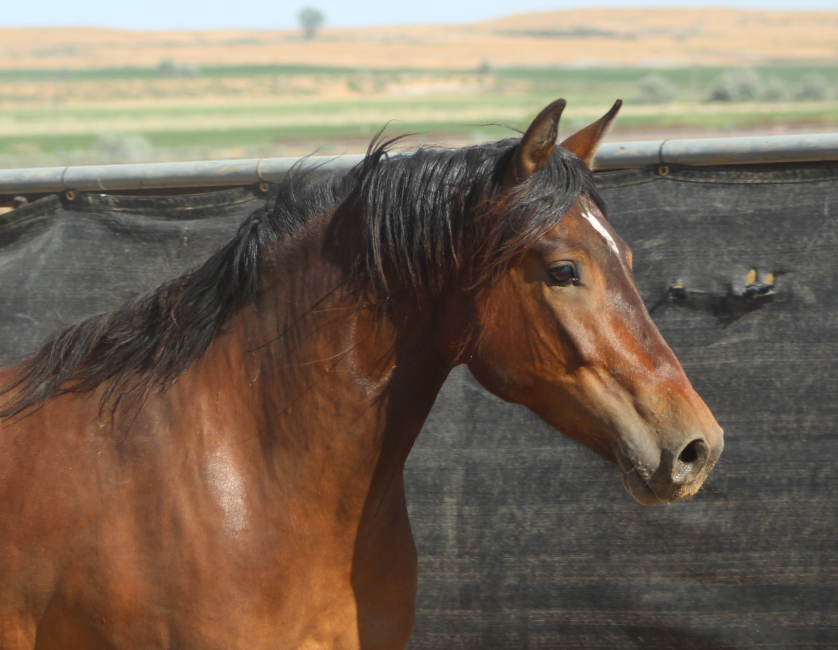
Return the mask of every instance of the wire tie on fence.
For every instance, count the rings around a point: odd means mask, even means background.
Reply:
[[[659,160],[658,174],[662,177],[668,176],[670,170],[668,165],[665,164],[664,156],[663,152],[665,144],[669,140],[664,140],[660,142],[658,154]]]
[[[66,174],[69,169],[69,166],[65,166],[62,171],[61,177],[60,179],[60,183],[65,190],[68,189],[67,185],[65,181]]]
[[[665,144],[669,141],[667,140],[662,140],[659,146],[658,156],[659,158],[659,162],[662,166],[666,161],[664,159],[663,155],[663,151]]]

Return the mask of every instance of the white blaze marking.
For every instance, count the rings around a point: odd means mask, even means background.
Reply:
[[[611,251],[620,258],[619,249],[615,241],[596,215],[587,209],[583,209],[582,215],[605,240],[607,243]]]

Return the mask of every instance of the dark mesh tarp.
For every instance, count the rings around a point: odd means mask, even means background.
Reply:
[[[455,372],[445,387],[407,466],[408,501],[420,556],[419,602],[412,648],[834,648],[838,646],[838,398],[833,369],[838,343],[838,164],[671,170],[664,178],[651,169],[600,176],[613,224],[635,251],[635,270],[647,307],[726,432],[726,449],[706,488],[690,502],[646,508],[635,504],[622,488],[615,469],[549,429],[526,411],[491,398],[462,369]],[[71,320],[112,307],[208,256],[263,199],[257,191],[242,190],[177,198],[121,198],[80,195],[71,203],[54,196],[0,218],[0,356],[8,363],[30,350],[58,319]],[[745,287],[750,268],[757,268],[757,286],[775,274],[774,295]]]

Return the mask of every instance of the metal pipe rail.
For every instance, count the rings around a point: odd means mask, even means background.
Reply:
[[[0,170],[0,195],[69,191],[103,191],[248,185],[263,182],[281,182],[292,166],[301,162],[317,168],[317,173],[348,169],[362,160],[363,156],[359,154],[330,157],[287,158],[86,166]],[[596,156],[596,168],[600,170],[628,169],[660,164],[703,165],[720,165],[838,160],[838,133],[832,134],[657,141],[603,144]]]

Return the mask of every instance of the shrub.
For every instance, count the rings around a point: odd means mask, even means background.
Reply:
[[[830,89],[826,80],[821,75],[814,73],[806,75],[801,83],[795,90],[795,98],[799,100],[810,101],[820,101],[828,99],[830,94]]]
[[[101,133],[92,144],[92,150],[110,162],[119,163],[141,162],[150,158],[153,151],[153,147],[148,139],[141,135],[135,134]]]
[[[177,67],[173,59],[169,58],[164,58],[158,63],[157,70],[158,75],[162,77],[173,77],[177,76]]]
[[[769,78],[766,82],[763,89],[762,99],[766,101],[782,101],[788,97],[788,89],[785,83],[781,80],[777,78]]]
[[[710,97],[710,101],[726,101],[730,102],[753,101],[761,99],[764,92],[762,80],[756,72],[748,68],[728,70],[715,80]]]
[[[673,84],[663,77],[656,74],[652,74],[642,79],[638,85],[638,93],[634,100],[639,103],[656,104],[667,103],[673,101],[677,94],[677,89]]]
[[[200,75],[200,70],[196,65],[189,63],[178,65],[172,58],[164,58],[158,63],[157,70],[158,76],[166,78],[189,77],[196,77]]]
[[[196,77],[200,76],[200,69],[196,65],[189,63],[183,63],[179,68],[179,75],[183,77]]]

